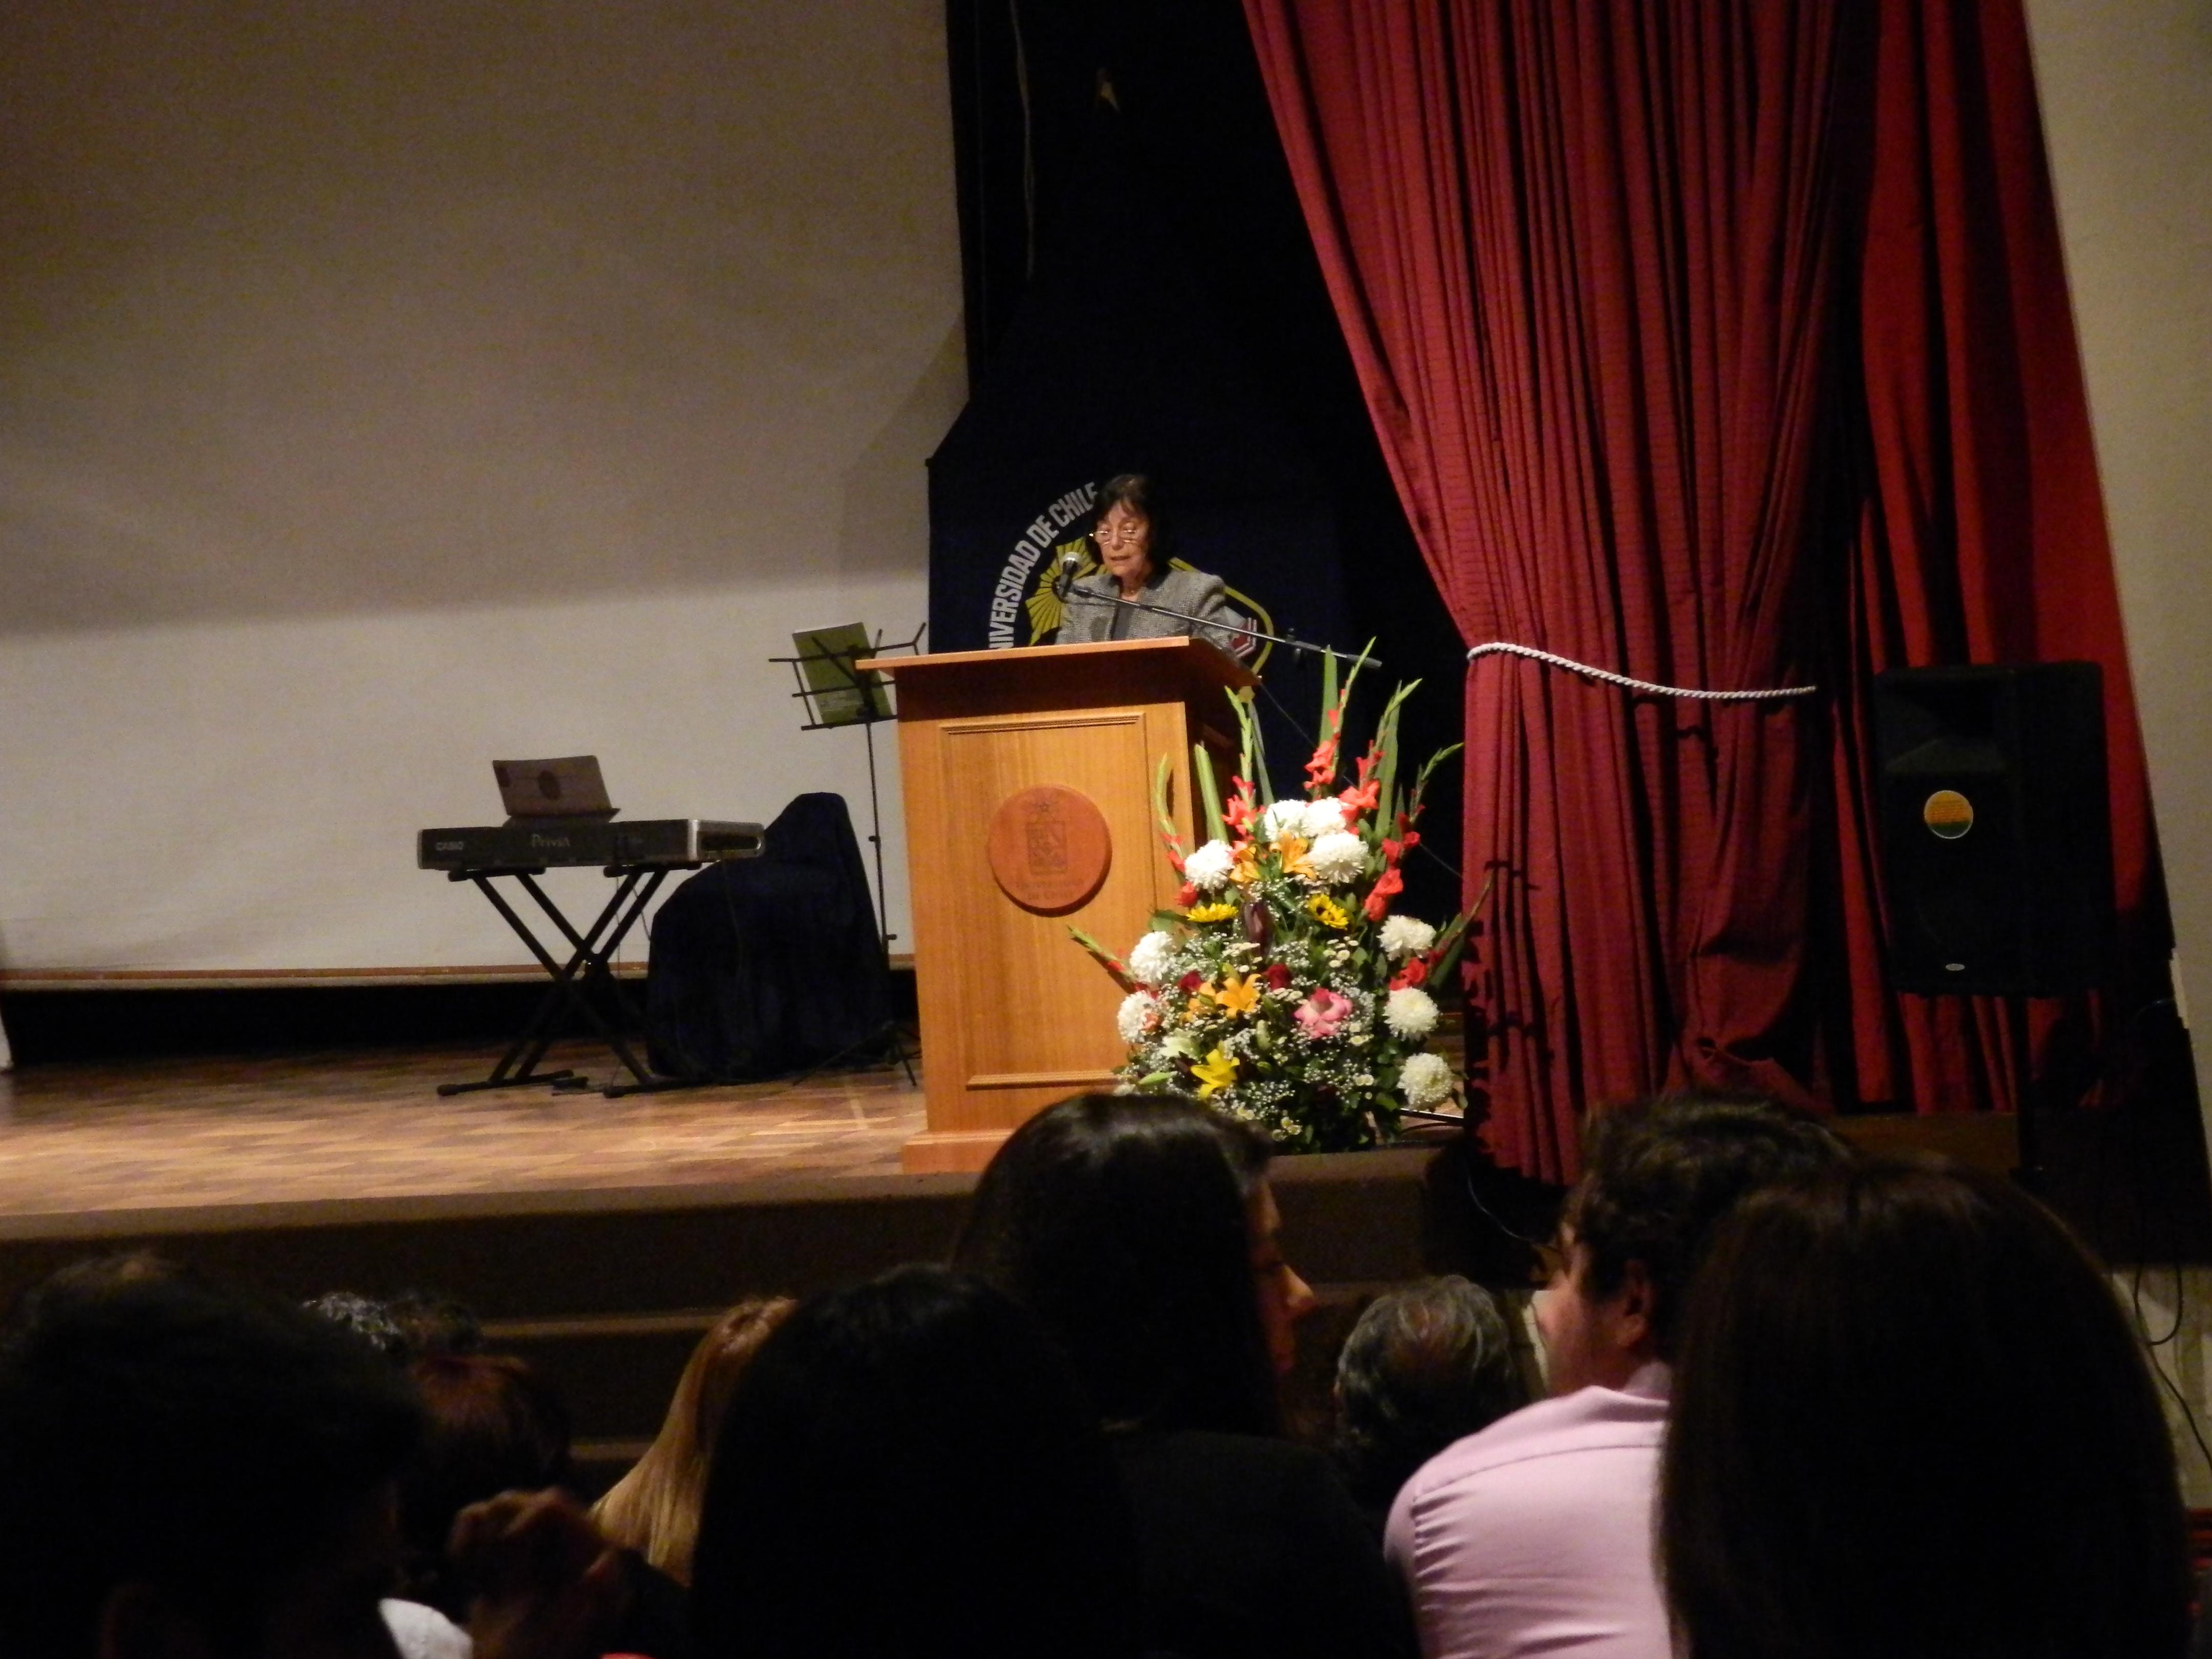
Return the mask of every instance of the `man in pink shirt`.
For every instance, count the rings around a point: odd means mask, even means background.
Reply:
[[[1654,1566],[1653,1516],[1676,1311],[1711,1230],[1750,1191],[1845,1160],[1849,1150],[1824,1127],[1762,1100],[1681,1095],[1596,1115],[1586,1138],[1583,1176],[1568,1200],[1559,1233],[1558,1267],[1534,1304],[1551,1398],[1512,1414],[1431,1459],[1401,1490],[1389,1516],[1385,1549],[1407,1584],[1425,1659],[1672,1659],[1671,1634]]]

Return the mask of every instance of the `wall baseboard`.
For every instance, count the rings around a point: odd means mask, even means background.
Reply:
[[[376,970],[341,972],[0,976],[0,1015],[18,1068],[51,1063],[149,1060],[168,1057],[479,1044],[490,1052],[503,1048],[528,1021],[550,983],[535,966],[526,969]],[[894,959],[893,1005],[909,1018],[915,1008],[912,971]],[[642,1006],[644,967],[623,964],[616,970]],[[584,1036],[589,1030],[570,1018],[559,1035]]]
[[[70,969],[0,968],[0,994],[116,990],[222,990],[283,988],[352,988],[401,986],[446,986],[544,982],[543,970],[531,963],[349,968],[206,969]],[[643,962],[626,961],[614,964],[614,975],[623,980],[644,979],[647,969]],[[911,953],[894,953],[890,959],[893,973],[912,973],[915,961]]]

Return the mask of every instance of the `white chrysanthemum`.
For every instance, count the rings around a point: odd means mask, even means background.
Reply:
[[[1426,1051],[1409,1057],[1401,1066],[1399,1080],[1400,1089],[1408,1106],[1417,1109],[1427,1109],[1449,1097],[1454,1087],[1449,1066],[1442,1056]]]
[[[1136,991],[1126,997],[1121,1004],[1116,1015],[1117,1030],[1123,1042],[1133,1047],[1141,1041],[1157,1005],[1154,998],[1146,991]]]
[[[1410,916],[1391,915],[1383,921],[1381,931],[1381,942],[1387,955],[1393,960],[1400,960],[1409,955],[1429,950],[1435,941],[1437,931],[1431,924]]]
[[[1385,1019],[1394,1035],[1405,1041],[1418,1042],[1426,1037],[1434,1029],[1437,1018],[1437,1006],[1428,993],[1417,988],[1408,987],[1390,991],[1385,1008]]]
[[[1307,854],[1307,863],[1316,878],[1327,884],[1335,885],[1351,882],[1364,872],[1368,858],[1368,846],[1359,836],[1340,830],[1326,833],[1315,839]]]
[[[1326,834],[1344,830],[1346,822],[1346,811],[1342,803],[1333,797],[1298,803],[1299,820],[1298,824],[1299,833],[1309,841],[1316,841]]]
[[[1265,838],[1272,842],[1279,840],[1286,833],[1302,833],[1301,826],[1307,803],[1293,798],[1279,800],[1267,807],[1262,816],[1261,825]]]
[[[1189,854],[1185,862],[1184,873],[1187,879],[1201,891],[1211,892],[1218,890],[1227,881],[1234,867],[1234,855],[1227,844],[1218,839],[1206,843]]]
[[[1127,961],[1128,971],[1133,978],[1146,985],[1158,985],[1167,976],[1170,965],[1170,955],[1174,943],[1173,936],[1165,931],[1152,931],[1141,937],[1132,950]]]

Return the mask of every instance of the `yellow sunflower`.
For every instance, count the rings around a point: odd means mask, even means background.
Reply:
[[[1334,930],[1343,930],[1349,925],[1350,918],[1348,912],[1328,895],[1316,893],[1308,899],[1306,908],[1312,916],[1325,926]]]

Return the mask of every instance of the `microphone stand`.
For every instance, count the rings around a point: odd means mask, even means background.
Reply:
[[[1276,635],[1250,627],[1198,617],[1154,604],[1126,599],[1118,594],[1102,595],[1085,590],[1072,582],[1060,597],[1064,605],[1079,599],[1090,604],[1117,606],[1172,618],[1194,625],[1197,629],[1237,635],[1252,641],[1272,643],[1295,653],[1315,657],[1335,657],[1340,661],[1358,661],[1380,668],[1379,659],[1369,654],[1356,659],[1330,647],[1290,637]]]

